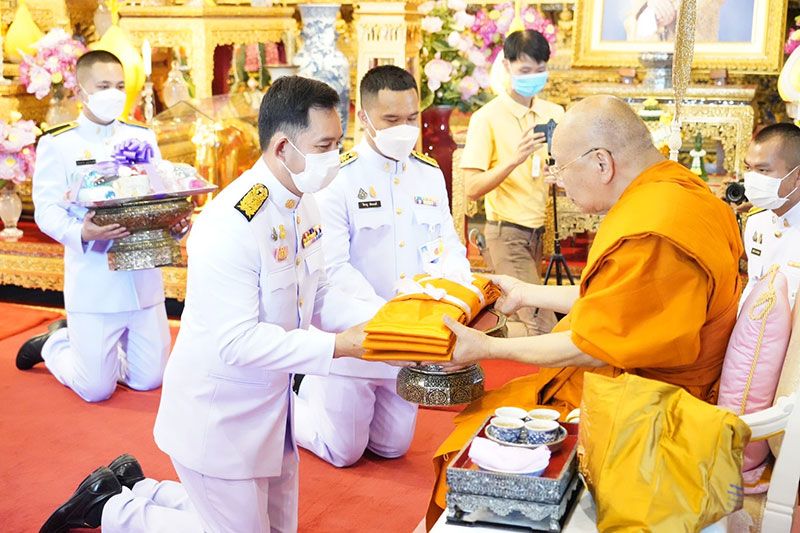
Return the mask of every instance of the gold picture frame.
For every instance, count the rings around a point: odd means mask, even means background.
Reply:
[[[774,74],[779,72],[784,59],[783,44],[787,10],[787,0],[697,0],[697,34],[693,64],[695,68],[722,69],[747,73]],[[644,52],[673,52],[674,21],[677,17],[677,6],[681,0],[656,0],[660,3],[658,13],[647,0],[577,0],[575,23],[577,29],[573,51],[573,65],[584,67],[639,67],[638,56]],[[664,19],[673,21],[663,26]]]

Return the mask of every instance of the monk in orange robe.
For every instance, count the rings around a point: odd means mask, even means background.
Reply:
[[[464,446],[494,409],[505,404],[529,409],[541,404],[567,411],[580,405],[584,372],[594,372],[612,376],[625,372],[678,385],[697,397],[714,404],[728,339],[735,322],[741,286],[737,265],[744,249],[732,210],[712,194],[705,183],[680,164],[665,159],[653,144],[645,124],[627,104],[615,97],[599,96],[584,99],[569,110],[555,132],[551,152],[557,163],[550,172],[583,212],[605,214],[591,248],[579,287],[534,286],[506,276],[493,277],[504,293],[494,306],[507,314],[525,306],[549,309],[566,315],[550,334],[499,340],[446,319],[457,338],[453,362],[463,364],[482,359],[509,359],[538,365],[542,369],[536,374],[516,379],[480,399],[455,418],[457,428],[438,449],[434,461],[438,477],[427,518],[430,526],[445,507],[447,462]]]

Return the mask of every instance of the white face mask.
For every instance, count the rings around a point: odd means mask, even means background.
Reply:
[[[790,195],[796,191],[797,187],[784,197],[780,197],[778,192],[782,182],[800,166],[798,165],[783,177],[779,179],[774,178],[755,171],[745,172],[744,177],[745,195],[752,205],[758,208],[773,210],[781,208],[788,200]]]
[[[332,150],[327,152],[316,154],[303,154],[291,141],[287,139],[288,143],[305,159],[305,169],[299,173],[293,173],[283,161],[279,160],[289,173],[295,185],[300,192],[305,194],[310,193],[315,193],[329,185],[336,175],[340,166],[339,155],[338,150]]]
[[[419,128],[413,125],[403,124],[379,130],[374,125],[365,110],[364,114],[369,124],[375,131],[375,135],[371,136],[378,150],[387,157],[398,161],[407,158],[415,146],[419,136]]]
[[[84,90],[88,94],[86,105],[90,112],[98,119],[106,123],[111,122],[119,117],[122,113],[124,109],[127,96],[124,92],[114,88],[109,88],[90,94]]]

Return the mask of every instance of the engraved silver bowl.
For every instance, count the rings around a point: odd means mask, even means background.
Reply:
[[[484,392],[484,374],[479,364],[473,364],[463,369],[452,372],[443,371],[440,365],[426,365],[402,368],[398,374],[396,388],[398,395],[407,401],[424,406],[448,406],[469,403],[481,397]],[[482,330],[488,335],[499,337],[507,337],[506,316],[492,308],[478,316],[471,326]]]

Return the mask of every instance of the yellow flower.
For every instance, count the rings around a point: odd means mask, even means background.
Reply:
[[[12,167],[16,165],[16,159],[10,156],[8,156],[4,161],[4,162],[8,167]]]
[[[800,29],[796,30],[794,30],[790,35],[790,40],[799,41],[800,41]]]
[[[497,20],[500,18],[501,14],[498,10],[494,9],[492,9],[489,13],[489,18],[493,20]]]
[[[647,98],[643,103],[644,107],[647,108],[651,108],[656,107],[659,105],[657,100],[654,98]]]
[[[659,123],[666,125],[671,125],[673,118],[672,114],[668,112],[664,112],[659,119]]]
[[[9,113],[10,122],[13,123],[18,121],[22,119],[22,114],[18,111],[13,111]]]
[[[56,84],[62,83],[63,81],[63,76],[60,72],[56,72],[51,75],[51,83]]]
[[[545,29],[545,32],[549,34],[553,33],[555,30],[554,26],[552,24],[548,24]]]

